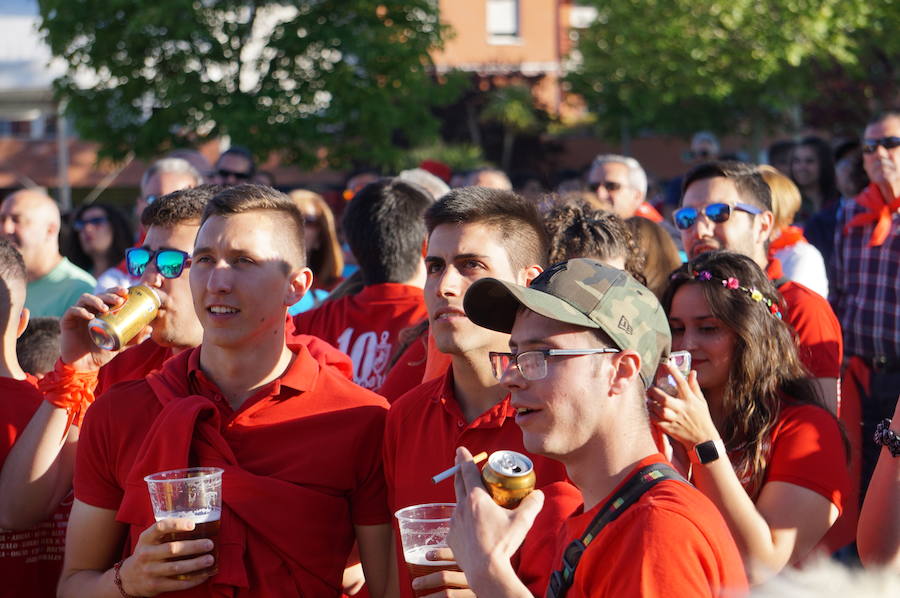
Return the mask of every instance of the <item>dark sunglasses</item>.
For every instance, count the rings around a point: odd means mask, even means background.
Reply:
[[[887,137],[881,138],[864,139],[862,146],[862,151],[865,153],[875,153],[879,147],[883,147],[887,150],[891,150],[900,146],[900,137],[894,136]]]
[[[725,203],[715,203],[707,205],[703,209],[703,213],[714,223],[722,223],[727,221],[731,215],[732,209],[742,211],[754,215],[760,214],[763,210],[755,206],[742,203],[737,203],[733,206]],[[684,207],[674,212],[673,217],[674,223],[677,228],[681,230],[686,230],[692,227],[696,222],[700,213],[695,207]]]
[[[605,188],[608,192],[613,192],[623,188],[623,184],[616,182],[609,181],[601,183],[589,183],[588,186],[592,192],[596,192],[601,186]]]
[[[221,178],[226,179],[229,177],[233,177],[239,180],[247,180],[251,178],[251,173],[240,172],[223,169],[218,169],[217,172]]]
[[[74,221],[72,226],[74,230],[79,232],[85,229],[89,225],[96,227],[107,223],[109,219],[105,216],[98,216],[93,218],[81,219]]]
[[[135,277],[142,276],[148,264],[155,258],[155,266],[158,272],[165,278],[171,279],[178,278],[186,266],[190,265],[190,254],[174,249],[161,249],[155,252],[145,248],[130,248],[125,251],[126,267],[129,274]]]

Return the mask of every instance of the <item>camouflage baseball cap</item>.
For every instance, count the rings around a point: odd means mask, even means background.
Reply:
[[[578,258],[559,263],[546,270],[527,287],[491,278],[480,279],[471,285],[464,299],[464,309],[470,320],[482,327],[507,333],[511,332],[520,305],[548,318],[588,328],[600,329],[608,335],[619,349],[631,349],[640,354],[642,363],[641,377],[646,387],[652,386],[656,371],[663,357],[670,353],[671,335],[667,319],[662,307],[654,294],[625,272],[591,259]]]

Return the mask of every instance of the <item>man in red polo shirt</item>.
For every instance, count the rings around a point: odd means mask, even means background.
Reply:
[[[803,285],[783,278],[780,262],[767,256],[767,245],[773,221],[771,209],[771,191],[754,166],[735,162],[722,161],[702,164],[686,173],[681,206],[672,216],[679,230],[689,259],[707,251],[724,249],[741,253],[751,258],[768,273],[785,301],[784,317],[797,334],[800,357],[814,379],[832,411],[837,414],[837,380],[839,376],[843,350],[841,327],[831,307],[826,300]]]
[[[42,401],[42,396],[34,385],[35,380],[27,375],[21,368],[16,355],[16,339],[24,330],[28,322],[28,310],[24,307],[27,283],[25,264],[21,255],[8,240],[0,239],[0,320],[3,324],[0,352],[0,467],[4,463],[11,448]],[[52,510],[44,516],[24,525],[16,525],[5,517],[0,517],[0,577],[3,581],[0,593],[5,596],[25,596],[37,598],[53,598],[62,562],[63,537],[71,503],[71,495],[64,499],[57,499]],[[6,493],[0,493],[0,503],[10,498]]]
[[[386,178],[369,184],[356,194],[347,206],[342,221],[343,232],[359,265],[364,285],[362,292],[331,301],[294,317],[294,327],[298,333],[316,336],[334,345],[352,358],[355,382],[367,389],[376,390],[383,384],[391,357],[398,342],[398,332],[423,320],[426,314],[422,294],[425,275],[422,259],[422,248],[426,235],[422,214],[433,201],[429,193],[418,186],[396,179]]]
[[[302,216],[286,196],[270,188],[242,184],[219,193],[207,205],[193,251],[190,278],[194,307],[203,329],[202,345],[181,353],[145,379],[115,386],[91,407],[79,443],[75,481],[76,500],[70,520],[65,564],[59,590],[60,596],[149,595],[181,590],[183,596],[339,596],[341,576],[354,540],[358,541],[369,588],[374,597],[384,594],[389,533],[380,456],[386,401],[355,386],[333,369],[319,364],[304,346],[285,344],[285,312],[311,285],[311,273],[305,265]],[[224,467],[218,575],[198,572],[211,565],[211,540],[165,542],[168,533],[194,527],[185,519],[154,520],[143,476],[152,472],[188,466]],[[187,581],[171,576],[194,573]]]
[[[100,349],[90,340],[86,323],[96,315],[109,309],[103,298],[86,294],[61,318],[61,359],[51,377],[68,377],[75,372],[93,372],[98,378],[92,396],[99,396],[117,382],[140,379],[159,367],[171,356],[199,344],[202,337],[202,329],[194,311],[187,274],[190,267],[189,258],[205,204],[222,187],[205,185],[196,188],[177,191],[158,199],[143,211],[142,220],[148,232],[140,250],[129,250],[130,273],[155,290],[161,299],[161,309],[151,324],[151,337],[119,353]],[[20,525],[43,519],[55,510],[60,498],[71,491],[78,427],[70,428],[69,410],[76,409],[45,401],[37,411],[21,441],[14,447],[4,468],[0,489],[0,514]],[[105,299],[113,305],[122,301],[121,297],[106,294]],[[160,260],[170,265],[164,276],[157,264]],[[171,264],[181,263],[181,267],[172,271]]]
[[[529,288],[494,278],[480,279],[469,288],[464,301],[465,312],[473,322],[503,332],[511,331],[508,353],[492,356],[493,367],[509,391],[526,447],[535,453],[560,460],[583,495],[584,505],[566,521],[558,537],[555,568],[546,596],[557,598],[640,596],[646,598],[677,596],[706,597],[743,596],[748,588],[741,557],[722,516],[712,502],[677,474],[656,446],[646,404],[646,392],[671,344],[667,317],[653,293],[624,272],[589,259],[574,259],[554,265],[534,280]],[[532,595],[517,577],[510,559],[545,501],[540,490],[530,494],[514,511],[501,508],[490,499],[466,448],[459,448],[456,461],[463,466],[455,481],[457,504],[448,544],[477,595],[495,598]],[[697,468],[724,456],[724,447],[697,445]]]
[[[547,252],[545,232],[534,204],[512,192],[479,187],[466,187],[451,191],[426,211],[425,220],[430,234],[426,257],[427,277],[425,295],[432,336],[439,351],[450,356],[451,362],[448,372],[413,389],[392,404],[385,430],[384,460],[390,507],[393,511],[416,504],[454,501],[452,483],[434,484],[430,477],[452,465],[457,446],[467,446],[476,452],[506,449],[525,453],[508,396],[491,371],[488,352],[505,350],[508,335],[477,326],[464,315],[462,302],[466,289],[476,280],[489,275],[527,285],[544,267]],[[554,497],[542,515],[546,521],[538,525],[521,554],[516,557],[517,572],[535,593],[542,594],[553,555],[548,551],[560,523],[581,501],[576,489],[567,483],[564,469],[560,463],[534,456],[538,487],[550,487]],[[426,589],[449,585],[464,587],[466,582],[463,573],[444,572],[417,579],[415,588],[423,595]],[[399,549],[398,553],[401,596],[412,596],[412,588]],[[399,547],[399,530],[394,539]]]

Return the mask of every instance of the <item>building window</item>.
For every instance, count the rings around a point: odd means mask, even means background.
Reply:
[[[508,43],[518,41],[520,35],[519,4],[518,0],[487,0],[486,5],[487,12],[486,16],[487,32],[490,43]]]

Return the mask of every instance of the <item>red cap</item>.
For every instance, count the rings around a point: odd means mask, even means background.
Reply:
[[[419,166],[421,168],[442,179],[445,183],[449,184],[451,178],[452,172],[451,168],[447,165],[437,161],[431,160],[423,160]]]

